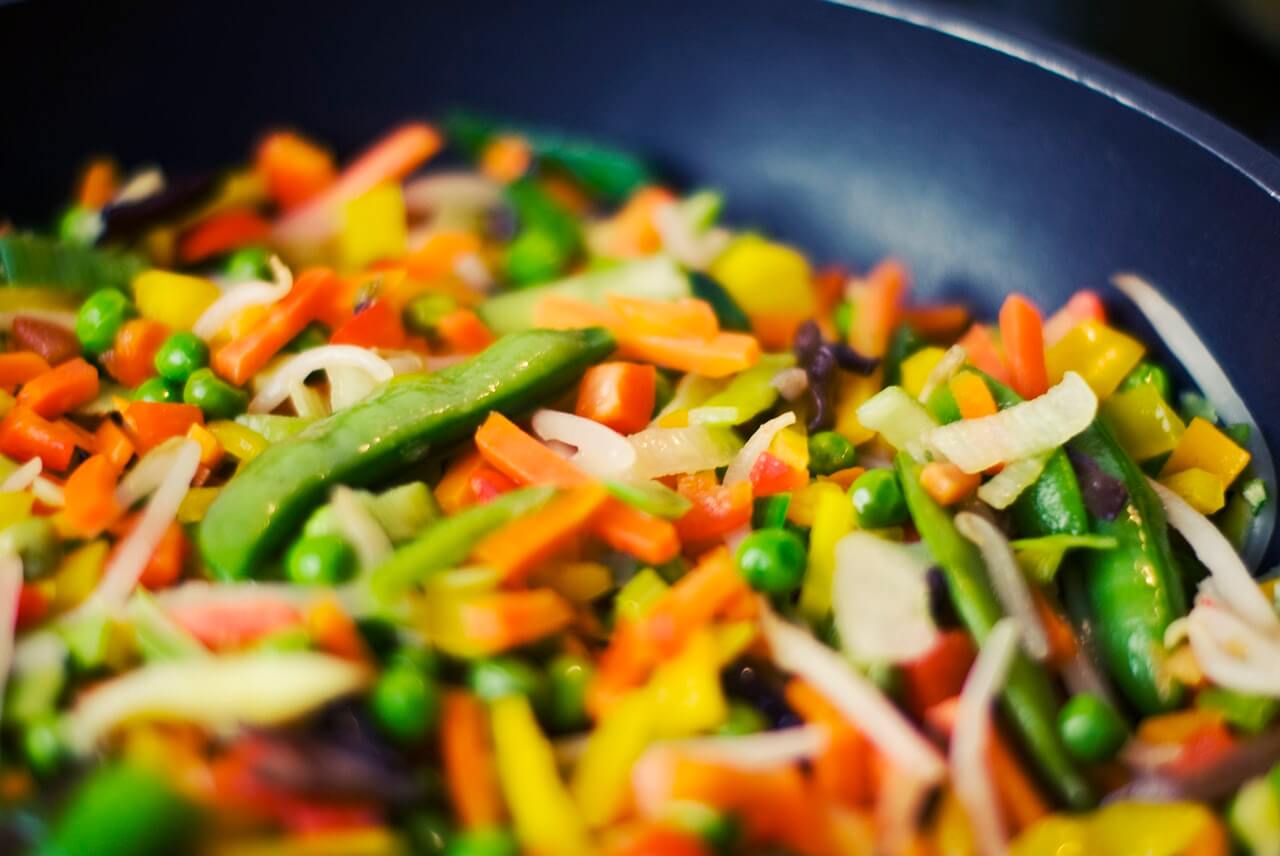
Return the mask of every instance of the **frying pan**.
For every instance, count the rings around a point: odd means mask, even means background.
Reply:
[[[0,211],[23,224],[48,220],[85,155],[111,151],[129,166],[157,160],[173,175],[245,157],[248,142],[269,125],[293,125],[348,152],[406,116],[429,116],[456,105],[617,142],[650,157],[679,182],[715,185],[727,191],[731,221],[759,226],[807,248],[816,258],[866,265],[891,252],[910,262],[919,295],[970,300],[989,313],[1014,288],[1052,308],[1082,285],[1104,289],[1120,320],[1156,342],[1139,313],[1106,283],[1117,270],[1132,270],[1158,286],[1233,380],[1241,403],[1217,380],[1205,390],[1231,420],[1253,414],[1255,463],[1265,469],[1263,439],[1280,439],[1280,348],[1280,162],[1220,123],[1137,79],[1037,38],[1003,32],[906,0],[689,0],[513,2],[248,3],[89,2],[30,0],[0,8]],[[1278,552],[1264,520],[1248,549],[1251,565],[1268,568]]]

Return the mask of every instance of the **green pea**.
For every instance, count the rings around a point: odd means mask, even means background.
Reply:
[[[98,211],[76,205],[67,209],[58,221],[58,238],[65,243],[88,247],[92,246],[102,231],[102,218]]]
[[[444,851],[445,856],[519,856],[520,850],[519,845],[509,830],[500,828],[487,828],[467,831],[459,834],[449,841]]]
[[[292,582],[304,585],[332,585],[346,580],[355,565],[355,557],[351,548],[344,539],[335,535],[303,536],[296,540],[286,555],[285,564],[286,574]]]
[[[397,665],[383,672],[374,687],[371,698],[371,706],[375,719],[383,730],[395,739],[405,742],[416,741],[425,736],[434,726],[439,710],[439,691],[437,685],[420,670],[408,665]]]
[[[844,436],[834,431],[823,431],[810,436],[808,442],[810,461],[809,470],[816,475],[827,475],[852,466],[856,459],[856,448]]]
[[[528,228],[523,230],[508,247],[506,259],[506,273],[510,280],[518,286],[531,285],[553,279],[561,272],[568,260],[562,244],[553,234],[541,228]]]
[[[567,654],[556,658],[548,665],[548,676],[550,687],[548,718],[552,726],[565,732],[581,729],[588,724],[585,700],[587,689],[596,671],[589,659]]]
[[[1145,360],[1139,363],[1125,378],[1120,385],[1120,390],[1128,390],[1143,384],[1149,384],[1154,386],[1164,400],[1169,402],[1172,392],[1172,384],[1168,371],[1159,365]]]
[[[244,412],[249,400],[247,393],[217,377],[210,368],[202,368],[195,371],[188,377],[183,390],[183,402],[199,406],[206,416],[211,419],[229,419]]]
[[[758,591],[774,594],[785,594],[798,588],[803,579],[806,561],[806,550],[802,541],[793,533],[784,528],[760,529],[749,535],[739,546],[736,556],[739,571],[749,584]]]
[[[900,524],[906,521],[908,512],[902,490],[893,471],[886,469],[871,469],[859,476],[850,487],[849,495],[857,513],[859,525],[867,529],[878,529]]]
[[[157,403],[173,402],[180,399],[180,394],[160,377],[153,377],[145,381],[136,388],[132,395],[133,400]]]
[[[118,330],[132,313],[133,309],[131,302],[123,293],[115,289],[100,289],[89,296],[79,308],[75,323],[75,333],[85,351],[93,355],[100,355],[112,347]]]
[[[741,702],[733,702],[729,705],[727,717],[724,722],[716,729],[716,733],[725,736],[741,736],[760,732],[766,729],[768,724],[764,717],[756,708]]]
[[[1091,693],[1081,693],[1074,696],[1063,706],[1058,718],[1058,729],[1065,748],[1079,760],[1093,762],[1103,761],[1113,757],[1128,737],[1126,724],[1117,711],[1104,700]]]
[[[546,693],[546,679],[538,670],[521,660],[511,657],[493,657],[473,662],[468,678],[469,687],[479,696],[488,702],[510,695],[521,694],[539,702]]]
[[[841,301],[834,310],[833,321],[841,341],[847,341],[853,318],[853,306],[851,302],[847,301]]]
[[[413,299],[404,310],[404,324],[413,332],[424,335],[433,331],[440,319],[458,308],[457,300],[450,295],[439,293],[428,293]]]
[[[227,259],[224,270],[228,278],[238,281],[261,279],[266,279],[270,274],[270,268],[268,264],[269,255],[264,248],[254,246],[241,248],[232,253]]]
[[[184,384],[193,372],[207,366],[210,351],[204,341],[191,332],[179,332],[169,336],[157,351],[154,360],[154,366],[162,379],[178,384]]]
[[[39,719],[27,725],[22,733],[22,746],[24,754],[33,771],[39,775],[48,775],[58,768],[63,758],[65,747],[54,716],[50,715]]]

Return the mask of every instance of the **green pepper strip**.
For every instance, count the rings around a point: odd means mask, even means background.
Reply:
[[[555,492],[554,486],[538,486],[511,491],[484,504],[467,509],[451,517],[437,521],[414,540],[397,549],[392,556],[374,571],[370,583],[374,595],[385,602],[396,598],[435,572],[459,565],[467,558],[475,544],[491,531],[547,502]]]
[[[311,509],[322,502],[334,484],[368,485],[423,460],[431,449],[462,439],[475,430],[489,412],[517,413],[561,391],[578,379],[586,368],[611,353],[615,340],[605,329],[593,328],[574,331],[533,330],[506,336],[472,359],[432,374],[414,374],[395,378],[372,397],[318,422],[290,440],[272,446],[250,462],[224,487],[199,526],[198,540],[205,562],[220,579],[246,579],[295,532]]]
[[[959,534],[949,513],[930,497],[919,483],[920,466],[908,455],[901,452],[894,462],[914,524],[944,572],[954,608],[969,632],[980,644],[1004,614],[993,590],[980,554],[975,546]],[[1001,695],[1003,709],[1019,735],[1027,752],[1040,768],[1045,782],[1073,809],[1083,809],[1093,805],[1096,799],[1091,787],[1078,771],[1061,742],[1056,727],[1057,703],[1047,673],[1020,652],[1010,671]]]

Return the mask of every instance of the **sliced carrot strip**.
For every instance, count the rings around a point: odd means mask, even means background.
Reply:
[[[138,318],[125,322],[117,333],[112,349],[102,357],[103,366],[115,379],[128,386],[136,386],[156,374],[154,359],[157,352],[167,338],[169,331],[165,325],[153,320]]]
[[[328,297],[340,284],[337,276],[329,269],[316,269],[305,272],[295,283],[289,294],[271,308],[262,322],[218,350],[213,357],[213,367],[218,374],[237,385],[243,385],[314,319]]]
[[[908,284],[908,274],[906,268],[897,260],[889,259],[880,263],[868,273],[856,297],[854,319],[850,329],[849,344],[867,356],[878,357],[883,356],[887,350],[891,336],[901,317],[901,308]]]
[[[472,551],[472,559],[498,571],[505,584],[521,583],[531,570],[571,545],[610,495],[599,484],[585,484],[555,498],[544,506],[503,525],[480,541]]]
[[[23,385],[17,399],[19,404],[26,406],[44,418],[56,418],[80,405],[92,400],[98,395],[99,383],[97,370],[82,358],[78,357],[67,361]]]
[[[475,646],[482,654],[494,654],[537,641],[565,629],[572,617],[572,610],[567,601],[550,588],[518,591],[498,592],[469,599],[460,606],[460,626],[469,646]]]
[[[1034,398],[1044,393],[1048,388],[1042,320],[1039,310],[1026,298],[1018,294],[1011,294],[1006,298],[999,315],[1001,335],[1010,369],[1014,389],[1025,399]]]
[[[19,351],[0,354],[0,387],[11,394],[20,386],[27,383],[33,379],[50,371],[51,366],[40,354],[30,351]]]
[[[920,483],[933,499],[944,506],[952,505],[967,497],[975,491],[981,480],[980,475],[965,473],[956,466],[948,462],[933,461],[927,464],[921,470]]]
[[[45,468],[56,471],[63,471],[69,466],[79,438],[75,430],[65,421],[48,421],[27,407],[17,405],[0,422],[0,452],[22,462],[39,456]]]
[[[128,403],[123,415],[124,422],[140,454],[144,454],[168,438],[185,436],[193,424],[203,425],[203,412],[195,405],[159,402],[133,401]]]
[[[66,502],[64,512],[68,525],[82,538],[93,538],[111,526],[124,512],[115,497],[119,471],[105,454],[96,454],[83,461],[72,473],[67,480],[64,491]]]
[[[656,369],[653,365],[625,362],[609,362],[593,366],[586,371],[581,381],[575,412],[579,415],[593,420],[624,434],[634,433],[647,425],[653,414],[656,386]]]
[[[185,264],[193,264],[265,240],[270,233],[270,224],[253,210],[246,208],[233,208],[212,215],[188,229],[178,241],[178,258]]]
[[[123,429],[111,417],[102,421],[94,433],[94,442],[97,452],[103,455],[110,462],[117,473],[122,472],[132,458],[135,452],[133,443]]]
[[[256,154],[255,167],[266,183],[269,194],[284,210],[292,209],[315,197],[331,186],[336,179],[337,171],[331,155],[311,142],[295,134],[283,131],[269,134],[259,146]]]
[[[968,323],[970,318],[969,308],[961,304],[936,304],[924,306],[906,307],[902,313],[902,320],[923,337],[931,339],[948,339],[960,333]]]
[[[975,323],[957,343],[966,349],[968,362],[995,379],[1007,385],[1011,384],[1011,376],[1000,347],[992,335],[989,327]]]
[[[617,313],[629,335],[649,335],[663,337],[710,339],[719,332],[719,323],[712,307],[704,300],[687,298],[671,301],[660,301],[613,294],[607,296],[608,305]]]
[[[443,704],[440,729],[441,749],[446,785],[452,807],[465,829],[478,829],[496,826],[504,819],[505,813],[495,765],[486,709],[476,697],[463,691],[452,691],[446,694]]]
[[[760,343],[754,336],[741,333],[721,332],[708,339],[681,338],[641,335],[626,335],[620,341],[620,351],[628,357],[653,363],[660,366],[712,378],[724,377],[751,368],[758,360],[761,352]]]

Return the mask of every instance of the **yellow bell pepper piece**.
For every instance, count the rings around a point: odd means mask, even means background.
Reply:
[[[586,824],[594,829],[612,822],[624,809],[632,769],[652,739],[655,713],[651,694],[642,689],[631,693],[617,703],[603,718],[589,736],[585,749],[574,770],[570,788]]]
[[[844,372],[837,372],[835,399],[835,430],[856,446],[864,444],[875,437],[876,433],[862,425],[857,418],[857,409],[880,389],[880,371],[867,376]]]
[[[407,221],[403,196],[399,184],[387,183],[378,186],[358,197],[347,202],[343,209],[343,224],[337,243],[339,265],[348,270],[360,269],[375,261],[401,256],[405,253],[407,241]]]
[[[552,747],[540,729],[527,699],[522,695],[509,695],[491,704],[491,725],[500,784],[514,822],[516,837],[525,851],[568,856],[585,856],[592,851],[587,830],[576,804],[559,776]]]
[[[54,596],[52,604],[55,610],[60,611],[71,608],[80,602],[92,592],[97,585],[105,565],[109,550],[109,546],[106,541],[100,540],[87,543],[64,557],[52,577],[54,584]]]
[[[0,530],[29,517],[34,503],[34,497],[29,491],[9,491],[0,493]]]
[[[0,292],[0,312],[17,312],[35,310],[74,310],[78,307],[75,295],[70,292],[47,288],[14,286],[6,285]]]
[[[245,839],[234,839],[213,845],[204,852],[211,856],[407,856],[413,851],[402,838],[384,826],[369,826],[348,830],[327,830],[321,834],[309,833],[291,835],[282,837],[278,835]]]
[[[772,438],[768,451],[792,469],[807,473],[809,462],[808,442],[803,427],[793,425],[781,430]]]
[[[719,651],[712,634],[704,630],[695,633],[675,657],[659,666],[646,688],[652,694],[655,713],[654,736],[661,738],[688,737],[714,728],[723,723],[727,715],[727,707],[719,677],[720,666]]]
[[[1160,482],[1182,498],[1194,509],[1204,515],[1213,514],[1225,505],[1225,490],[1221,479],[1216,474],[1194,467],[1160,478]]]
[[[177,514],[178,521],[185,524],[197,523],[202,520],[208,508],[219,493],[220,488],[214,487],[196,487],[188,490],[180,504]]]
[[[619,591],[615,597],[615,617],[619,620],[635,620],[645,613],[648,608],[670,587],[653,568],[645,568],[634,575]]]
[[[162,323],[175,330],[190,330],[200,316],[221,294],[216,285],[204,278],[153,269],[145,271],[134,278],[133,283],[135,302],[142,317]]]
[[[587,604],[609,591],[613,585],[612,575],[608,568],[598,562],[569,562],[553,567],[545,576],[546,584],[572,603]]]
[[[912,398],[918,398],[930,374],[946,353],[945,349],[934,346],[928,346],[917,351],[903,361],[900,366],[901,380],[901,386]]]
[[[753,327],[767,345],[776,342],[780,335],[793,328],[795,323],[814,314],[816,303],[809,264],[805,256],[789,246],[769,241],[757,235],[748,234],[735,239],[710,267],[709,272],[730,294],[752,321]]]
[[[743,620],[723,624],[712,628],[717,654],[721,667],[727,666],[747,649],[758,636],[758,630],[756,622],[749,620]]]
[[[811,622],[821,621],[831,611],[836,543],[855,528],[855,517],[852,502],[843,490],[831,483],[820,483],[828,486],[819,490],[811,528],[807,568],[799,600],[800,613]]]
[[[1091,856],[1089,836],[1089,824],[1084,818],[1051,814],[1044,817],[1029,827],[1011,843],[1011,856],[1042,856],[1047,853],[1056,856]]]
[[[1100,399],[1107,398],[1140,361],[1146,348],[1137,340],[1096,321],[1090,321],[1077,325],[1046,352],[1046,368],[1051,383],[1059,383],[1067,371],[1075,371],[1086,381]]]
[[[964,808],[952,789],[948,788],[944,793],[938,808],[933,830],[933,838],[934,850],[938,856],[978,856],[971,826]]]
[[[1200,417],[1195,417],[1190,423],[1160,472],[1162,476],[1176,473],[1186,469],[1197,468],[1213,473],[1219,477],[1225,487],[1229,487],[1250,462],[1250,453],[1238,445],[1211,423]]]
[[[1224,856],[1228,852],[1225,831],[1211,811],[1201,804],[1182,802],[1158,803],[1119,802],[1108,806],[1090,815],[1073,817],[1049,814],[1025,830],[1012,844],[1011,856],[1039,856],[1044,853],[1059,856],[1215,856]]]
[[[834,491],[843,494],[839,486],[831,482],[825,481],[814,481],[804,487],[792,492],[787,511],[787,519],[798,526],[811,529],[816,519],[819,501],[824,494]]]
[[[226,453],[243,462],[249,462],[269,446],[268,441],[261,435],[247,427],[231,421],[221,420],[209,423],[206,427]]]
[[[1174,449],[1185,430],[1185,425],[1174,409],[1165,401],[1154,385],[1144,383],[1127,390],[1117,392],[1102,403],[1100,412],[1103,419],[1111,429],[1123,448],[1137,461],[1144,461]]]

